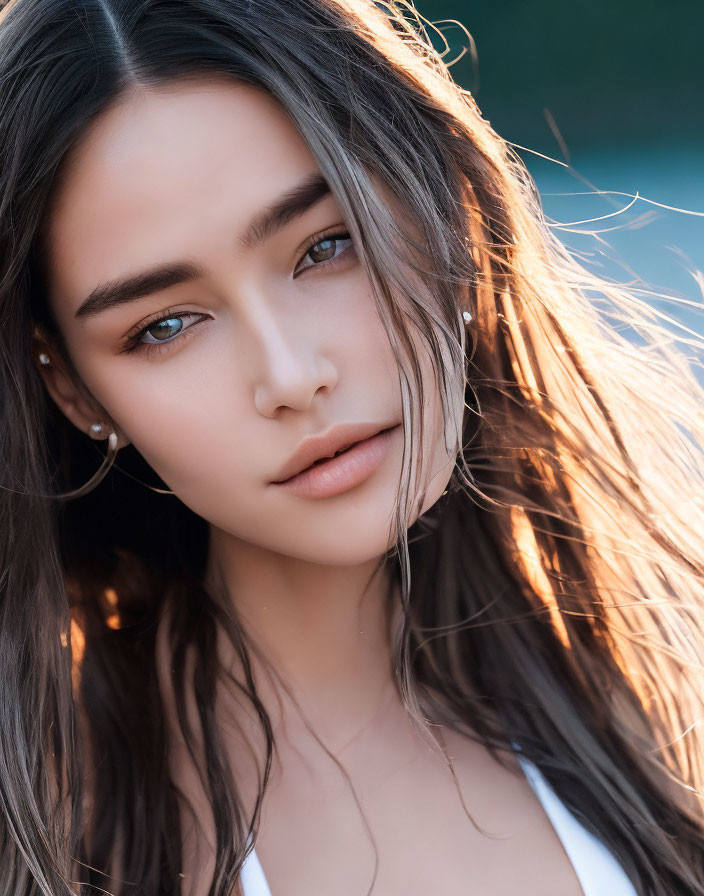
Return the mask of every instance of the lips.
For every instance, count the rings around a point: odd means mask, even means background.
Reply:
[[[332,457],[336,457],[342,453],[347,450],[355,444],[359,444],[359,442],[357,442],[346,445],[342,448],[338,450],[332,455],[328,455],[320,458],[313,462],[314,463],[310,466],[314,466],[324,462]]]
[[[397,424],[379,423],[352,423],[336,425],[325,433],[310,437],[304,440],[272,482],[274,484],[279,484],[291,478],[319,461],[325,460],[343,452],[359,442],[369,438],[382,431],[390,428]]]

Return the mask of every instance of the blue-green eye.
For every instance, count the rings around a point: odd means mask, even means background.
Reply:
[[[167,313],[167,316],[150,322],[127,340],[124,351],[129,352],[137,349],[164,346],[177,341],[181,333],[208,316],[201,313],[188,312],[178,313]]]
[[[183,328],[183,322],[181,317],[172,317],[152,323],[142,332],[151,336],[155,341],[160,342],[166,341],[179,333]]]

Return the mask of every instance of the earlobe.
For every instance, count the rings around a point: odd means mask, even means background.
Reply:
[[[115,425],[108,420],[104,411],[89,400],[69,370],[60,352],[50,346],[44,338],[35,333],[33,348],[33,355],[36,360],[39,373],[50,396],[65,417],[82,432],[94,439],[107,439],[113,430],[118,436],[118,448],[130,444]]]

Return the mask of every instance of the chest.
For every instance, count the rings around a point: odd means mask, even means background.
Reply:
[[[481,745],[445,732],[445,740],[455,773],[415,735],[399,733],[391,750],[389,743],[363,742],[341,760],[349,780],[331,759],[328,763],[285,754],[265,800],[256,850],[273,896],[308,896],[312,893],[334,893],[338,896],[398,896],[477,894],[496,896],[584,896],[573,867],[541,804],[516,762],[511,770],[501,767]]]

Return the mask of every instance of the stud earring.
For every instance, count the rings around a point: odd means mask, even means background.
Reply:
[[[93,423],[90,428],[93,433],[97,435],[101,433],[103,429],[103,424],[101,423]]]
[[[469,311],[464,311],[462,316],[465,322],[465,323],[469,323],[473,320],[472,315]]]
[[[43,352],[38,355],[40,363],[44,366],[46,366],[50,364],[50,359],[48,355]]]

